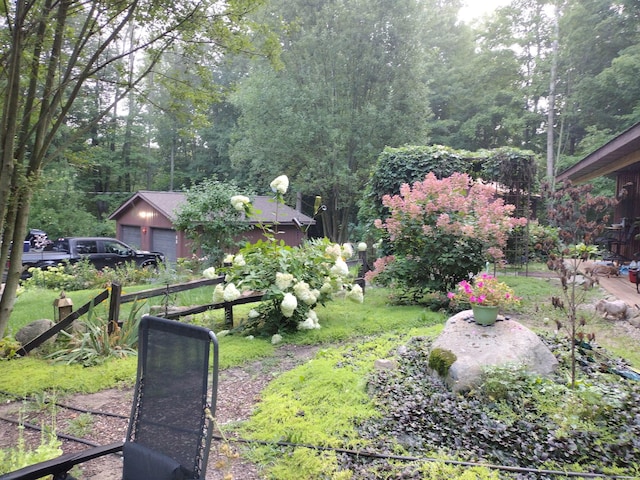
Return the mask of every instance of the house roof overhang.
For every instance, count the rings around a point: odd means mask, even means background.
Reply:
[[[595,178],[610,175],[627,168],[632,165],[640,163],[640,123],[638,123],[593,152],[571,167],[560,173],[556,178],[558,182],[569,180],[575,183],[584,183]]]

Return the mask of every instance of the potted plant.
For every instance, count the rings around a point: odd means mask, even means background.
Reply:
[[[448,296],[450,300],[454,301],[458,300],[468,302],[471,306],[476,323],[483,325],[491,325],[495,323],[500,309],[504,307],[518,303],[519,299],[515,295],[511,287],[500,281],[495,276],[484,273],[473,278],[471,282],[464,280],[460,282],[457,287],[457,292],[449,292]]]

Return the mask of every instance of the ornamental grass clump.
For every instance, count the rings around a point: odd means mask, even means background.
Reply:
[[[458,283],[457,292],[448,292],[448,297],[452,302],[467,303],[471,305],[492,306],[503,308],[519,303],[519,298],[515,296],[513,289],[490,274],[483,273],[476,277],[471,282],[464,280]]]

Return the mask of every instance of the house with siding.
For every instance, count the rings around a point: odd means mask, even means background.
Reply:
[[[173,225],[178,209],[186,200],[186,194],[179,192],[138,191],[115,210],[108,218],[116,222],[116,237],[134,248],[163,252],[168,261],[174,262],[179,258],[191,257],[192,251],[190,243],[183,232],[176,231]],[[253,242],[263,237],[262,230],[256,227],[260,224],[272,226],[277,216],[279,236],[287,245],[297,246],[304,240],[307,227],[315,224],[315,220],[299,211],[286,205],[275,204],[270,196],[257,196],[251,199],[257,213],[246,220],[255,227],[242,234],[242,238]]]
[[[616,180],[616,196],[618,203],[615,208],[613,222],[606,227],[610,239],[609,245],[614,252],[627,259],[631,259],[636,252],[640,252],[640,240],[635,239],[636,235],[640,233],[640,122],[622,133],[572,166],[561,173],[556,177],[557,183],[568,179],[575,184],[585,183],[599,177],[608,177]]]

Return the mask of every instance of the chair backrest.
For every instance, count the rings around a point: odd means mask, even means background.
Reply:
[[[152,478],[157,479],[204,479],[212,432],[211,417],[215,412],[217,391],[218,365],[218,344],[214,333],[208,329],[152,316],[144,316],[141,321],[139,332],[138,373],[129,427],[124,447],[124,479]],[[213,370],[213,375],[208,374],[211,365]],[[211,363],[211,349],[213,345],[213,358]]]

